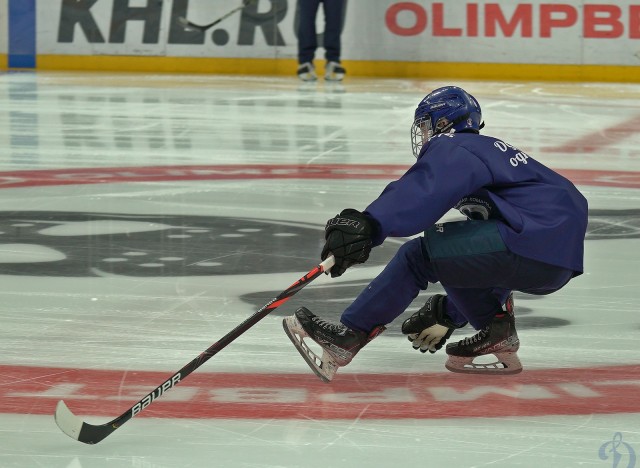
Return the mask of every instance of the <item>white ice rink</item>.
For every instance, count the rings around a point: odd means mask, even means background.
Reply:
[[[294,78],[103,74],[0,73],[0,419],[0,468],[184,468],[525,467],[640,467],[640,129],[640,85],[467,82],[347,79],[343,84],[303,86]],[[323,384],[312,373],[282,332],[281,319],[303,304],[325,318],[335,319],[365,284],[379,272],[403,240],[389,240],[365,263],[335,280],[322,276],[100,443],[87,446],[62,434],[52,418],[56,404],[62,398],[76,415],[96,425],[120,415],[318,263],[324,221],[347,206],[362,209],[412,164],[409,131],[415,106],[431,89],[450,83],[464,87],[481,101],[487,134],[504,139],[572,179],[590,201],[590,224],[586,245],[585,274],[551,297],[515,296],[523,373],[508,378],[455,375],[444,369],[445,354],[417,354],[400,332],[401,317],[342,370],[331,384]],[[414,312],[437,285],[408,310]]]

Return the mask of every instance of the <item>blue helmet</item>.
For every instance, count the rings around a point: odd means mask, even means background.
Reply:
[[[441,133],[460,132],[464,131],[477,133],[484,127],[480,106],[474,97],[461,88],[453,86],[446,86],[435,90],[428,94],[419,104],[415,112],[414,120],[411,131],[413,155],[417,158],[423,145],[433,136]]]

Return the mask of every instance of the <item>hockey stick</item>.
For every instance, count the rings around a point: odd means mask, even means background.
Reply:
[[[243,0],[242,5],[230,11],[221,17],[211,23],[204,25],[198,25],[193,23],[189,21],[184,17],[179,17],[178,21],[183,27],[204,32],[221,22],[238,11],[243,9],[250,4],[254,3],[255,0]]]
[[[158,398],[178,384],[194,371],[275,309],[286,302],[294,295],[324,272],[328,272],[334,264],[335,260],[333,256],[329,256],[326,260],[319,264],[240,324],[173,375],[120,416],[104,424],[98,425],[88,424],[73,414],[62,400],[58,402],[55,413],[55,420],[59,428],[70,437],[86,444],[97,444],[129,420],[138,414]]]

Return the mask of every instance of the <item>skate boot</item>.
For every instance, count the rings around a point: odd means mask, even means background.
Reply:
[[[513,300],[512,293],[507,299],[502,311],[498,313],[490,324],[481,330],[477,334],[446,346],[446,351],[449,356],[445,366],[449,370],[453,372],[477,374],[498,374],[502,375],[515,374],[522,371],[522,365],[517,355],[519,347],[519,340],[515,326]],[[496,362],[487,364],[473,363],[474,359],[486,355],[493,355],[497,358]]]
[[[300,80],[307,82],[317,81],[317,76],[314,65],[310,62],[305,62],[307,63],[300,64],[297,70],[297,74]]]
[[[293,316],[287,317],[282,321],[285,332],[296,348],[317,376],[326,383],[330,382],[339,368],[348,364],[362,347],[386,329],[381,326],[375,328],[368,334],[362,331],[352,330],[340,323],[336,324],[328,322],[318,317],[302,306],[297,310]],[[318,356],[305,342],[304,338],[309,338],[316,342],[322,349],[322,356]]]
[[[345,68],[338,62],[333,61],[329,61],[326,65],[325,72],[325,80],[330,81],[342,81],[346,73]]]

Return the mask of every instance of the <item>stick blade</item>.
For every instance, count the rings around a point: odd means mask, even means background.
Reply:
[[[83,421],[72,413],[64,402],[61,399],[56,406],[55,417],[56,423],[61,430],[70,437],[78,441],[83,424]]]
[[[61,399],[56,406],[55,417],[56,423],[61,430],[71,438],[86,444],[96,444],[112,433],[118,426],[115,420],[109,423],[102,425],[92,425],[83,421],[72,413],[64,402]]]
[[[196,27],[184,17],[178,17],[177,20],[180,25],[181,26],[187,30],[193,31],[197,30],[197,27]]]

